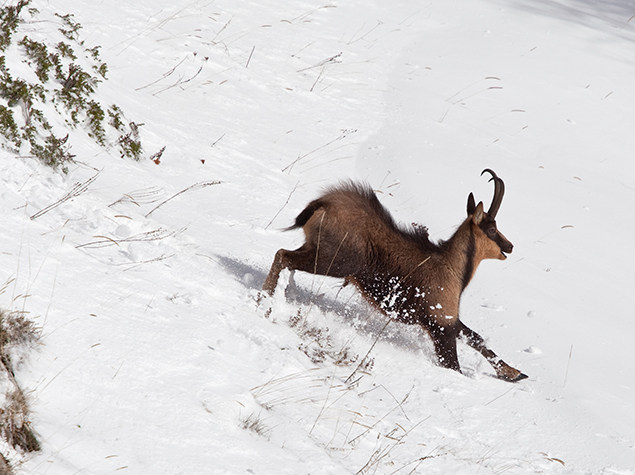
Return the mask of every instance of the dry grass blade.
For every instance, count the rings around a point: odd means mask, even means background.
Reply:
[[[564,466],[565,466],[565,462],[562,460],[561,459],[549,456],[547,453],[541,452],[540,451],[540,455],[544,456],[545,459],[551,462],[555,462],[559,463]]]
[[[128,268],[124,269],[124,272],[132,270],[142,265],[151,263],[156,262],[164,261],[165,260],[170,259],[176,255],[177,254],[173,254],[169,255],[163,255],[155,258],[137,262],[134,264],[129,266]],[[130,264],[126,264],[124,265],[128,265]]]
[[[573,348],[573,344],[571,344],[566,370],[565,375],[563,386],[563,389],[566,385],[568,376],[569,368],[571,360]]]
[[[256,46],[254,45],[251,51],[246,64],[245,68],[248,68]]]
[[[299,181],[298,181],[291,192],[290,193],[282,207],[274,216],[264,229],[266,230],[273,222],[278,216],[286,206],[289,202],[290,199],[292,195],[296,190],[299,184]]]
[[[363,40],[371,33],[382,25],[383,25],[383,21],[377,20],[377,24],[365,33],[362,35],[358,37],[356,36],[364,29],[365,25],[365,24],[353,34],[352,38],[347,42],[347,45],[350,45],[362,40]]]
[[[281,170],[283,172],[287,171],[292,172],[291,171],[296,164],[310,155],[327,147],[336,142],[341,140],[345,138],[352,133],[358,132],[355,128],[351,130],[343,130],[341,135],[336,138],[317,148],[300,156],[288,165]]]
[[[7,395],[7,399],[5,407],[0,411],[0,428],[3,436],[10,445],[15,448],[19,448],[25,452],[32,452],[40,450],[40,445],[34,434],[28,419],[29,409],[27,399],[21,390],[18,388]]]
[[[203,188],[214,185],[221,184],[221,181],[210,181],[206,182],[200,182],[190,186],[180,191],[162,202],[145,215],[146,218],[150,215],[160,207],[180,195],[186,192],[191,190]]]
[[[246,419],[242,420],[240,426],[244,429],[249,430],[259,435],[268,439],[271,431],[264,424],[259,414],[251,413]]]
[[[342,56],[343,52],[340,52],[340,53],[321,61],[316,64],[312,66],[301,69],[296,72],[301,72],[312,69],[325,66],[326,65],[330,64],[339,63],[339,58]]]
[[[40,336],[40,332],[38,327],[34,323],[27,319],[24,312],[7,312],[0,310],[0,353],[4,354],[8,345],[28,345],[36,342]]]
[[[486,403],[485,406],[487,406],[491,404],[497,400],[503,397],[509,393],[514,389],[516,388],[516,386],[512,386],[511,388],[507,390],[503,393]]]
[[[59,199],[33,215],[29,219],[34,220],[59,206],[65,202],[74,198],[78,196],[87,191],[89,186],[95,181],[101,172],[102,171],[98,171],[95,175],[84,182],[75,184],[72,189]]]
[[[312,374],[318,369],[307,372],[301,372],[295,373],[279,378],[273,379],[262,385],[256,387],[251,390],[252,394],[261,406],[269,409],[281,404],[291,401],[298,402],[311,401],[315,394],[314,388],[321,386],[323,382],[321,378]],[[308,378],[308,385],[306,381]]]
[[[391,409],[383,416],[377,419],[375,423],[370,426],[365,425],[360,423],[356,423],[366,428],[364,431],[352,439],[348,441],[348,445],[354,445],[355,441],[366,436],[370,432],[375,429],[375,427],[387,418],[391,414],[399,408],[399,404]]]
[[[6,290],[9,286],[9,285],[15,281],[15,278],[8,278],[6,282],[0,287],[0,295],[2,295]]]
[[[180,78],[173,84],[162,89],[152,94],[154,96],[156,96],[168,90],[173,88],[182,86],[182,85],[192,81],[194,79],[202,72],[203,66],[200,66],[198,70],[194,75],[189,78],[184,80]]]
[[[163,189],[159,187],[150,187],[150,188],[134,191],[124,195],[119,199],[107,206],[112,207],[120,203],[131,203],[139,207],[142,204],[150,204],[154,203],[160,199],[160,195],[163,193]]]
[[[13,475],[13,471],[10,464],[4,456],[4,455],[0,453],[0,475]]]
[[[416,428],[432,416],[428,416],[423,419],[407,430],[400,426],[398,426],[404,433],[396,437],[392,434],[397,431],[397,429],[383,437],[390,440],[390,444],[384,447],[381,447],[373,452],[367,463],[356,473],[358,474],[369,473],[370,469],[374,467],[376,468],[382,460],[387,459],[395,448],[403,444],[404,439]],[[432,457],[428,456],[416,460],[416,461],[410,463],[420,462]],[[407,464],[396,471],[392,472],[393,474],[407,466]],[[364,434],[370,431],[373,428],[369,428]],[[410,473],[414,473],[413,469]],[[384,418],[391,414],[389,413]],[[374,427],[377,423],[372,426]]]
[[[118,240],[113,239],[106,236],[94,236],[97,238],[101,238],[100,240],[78,245],[76,248],[100,248],[115,245],[119,245],[119,243],[140,242],[149,242],[162,240],[171,237],[175,236],[183,232],[185,228],[174,231],[169,231],[163,228],[158,228],[154,230],[134,235],[130,237]]]
[[[139,87],[134,90],[138,91],[144,89],[153,85],[168,77],[174,73],[178,67],[182,64],[187,60],[187,56],[186,56],[175,66],[171,69],[162,75],[162,77],[144,86]]]
[[[40,445],[31,428],[29,417],[29,406],[27,398],[15,379],[11,351],[15,346],[26,346],[36,343],[40,336],[39,330],[33,323],[26,318],[24,312],[5,312],[0,309],[0,360],[10,386],[6,393],[4,405],[0,409],[0,432],[6,441],[14,448],[18,448],[26,453],[40,450]]]
[[[335,378],[334,374],[328,386],[328,390],[322,406],[309,432],[309,434],[311,434],[315,428],[315,427],[326,408],[327,404],[329,401],[330,394],[333,387],[333,381]]]

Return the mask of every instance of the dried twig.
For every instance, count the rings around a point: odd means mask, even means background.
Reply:
[[[316,79],[310,89],[310,92],[314,92],[313,91],[315,87],[318,83],[322,77],[323,73],[324,73],[325,67],[322,67],[322,68]]]
[[[213,45],[217,43],[216,39],[229,25],[233,19],[234,17],[232,16],[212,39],[211,42],[212,46]]]
[[[567,364],[563,386],[563,389],[566,385],[567,379],[572,355],[573,345],[574,344],[571,344],[568,361]]]
[[[188,191],[195,189],[203,188],[214,185],[221,184],[221,181],[209,181],[207,182],[200,182],[190,186],[184,189],[165,200],[158,205],[145,215],[146,218],[150,215],[160,207],[178,196]]]
[[[191,81],[200,74],[203,68],[203,66],[200,66],[199,70],[191,77],[188,79],[181,81],[175,85],[179,85],[187,83]]]
[[[187,56],[181,60],[178,64],[171,69],[165,73],[164,73],[162,77],[144,86],[134,89],[137,91],[146,88],[155,84],[168,77],[174,73],[178,67],[186,61],[187,57]]]
[[[367,462],[356,474],[368,473],[373,466],[377,467],[380,462],[390,456],[391,452],[397,447],[403,444],[403,440],[416,428],[431,417],[431,414],[407,430],[400,426],[399,427],[405,432],[397,437],[391,437],[387,435],[383,436],[386,438],[395,441],[387,446],[376,450],[372,453],[370,458]],[[364,433],[362,435],[368,432],[378,424],[381,420],[389,415],[394,409],[393,409]],[[431,457],[427,456],[419,459],[416,461],[422,461]],[[396,473],[400,469],[392,473]]]
[[[283,205],[280,209],[274,216],[264,229],[266,230],[273,222],[281,212],[288,203],[292,195],[295,191],[299,185],[299,181],[298,181],[291,192],[290,193],[287,199]]]
[[[124,272],[134,269],[142,265],[155,262],[158,262],[169,259],[175,256],[177,254],[173,254],[169,255],[162,255],[158,257],[151,259],[143,261],[137,262],[131,265],[127,263],[125,264],[120,264],[123,265],[129,265],[131,266],[125,269],[124,268]]]
[[[76,248],[100,248],[112,245],[119,245],[119,243],[138,242],[148,242],[162,240],[179,234],[185,230],[185,228],[175,231],[168,231],[163,228],[159,228],[154,230],[134,235],[124,239],[117,240],[104,236],[94,236],[102,239],[100,240],[78,245]]]
[[[59,206],[65,202],[74,198],[78,196],[87,191],[89,186],[95,181],[101,172],[102,171],[98,171],[94,176],[82,183],[76,183],[71,190],[62,197],[53,203],[31,216],[30,219],[34,220]]]
[[[156,164],[160,164],[160,161],[163,154],[166,148],[166,146],[163,146],[160,150],[151,156],[150,159],[152,161]]]
[[[253,54],[255,50],[255,45],[254,45],[251,51],[245,66],[245,68],[248,68]]]
[[[343,53],[341,52],[320,62],[312,66],[301,69],[296,72],[302,72],[311,69],[324,66],[328,64],[333,64],[341,62],[339,59],[342,55]]]
[[[347,137],[350,134],[358,131],[355,129],[345,129],[347,130],[342,130],[342,134],[336,138],[321,146],[315,149],[300,156],[280,171],[284,172],[288,170],[291,171],[294,165],[308,156],[320,150],[325,148],[334,143]]]
[[[211,144],[211,146],[212,148],[218,144],[224,137],[227,134],[223,133],[216,141]]]
[[[486,403],[485,406],[487,406],[499,399],[506,395],[514,389],[517,387],[515,386],[513,386],[507,390],[503,393]]]
[[[160,196],[163,192],[162,188],[154,186],[146,189],[138,190],[125,194],[121,198],[107,206],[112,207],[120,203],[132,203],[139,207],[142,204],[150,204],[154,203],[159,200]]]
[[[383,24],[383,22],[379,20],[377,20],[377,24],[368,31],[359,37],[355,38],[356,35],[362,31],[365,26],[365,24],[355,33],[347,43],[347,45],[350,45],[362,40],[372,32]]]
[[[187,79],[183,80],[182,78],[179,78],[174,84],[167,86],[151,95],[156,96],[166,91],[175,87],[180,86],[187,83],[191,81],[200,74],[203,68],[203,66],[201,66],[197,72],[191,77]]]

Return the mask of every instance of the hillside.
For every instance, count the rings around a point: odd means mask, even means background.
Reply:
[[[40,474],[436,474],[635,474],[635,350],[633,344],[631,234],[635,229],[630,208],[635,202],[635,87],[635,4],[631,2],[464,0],[433,2],[215,0],[110,2],[33,0],[40,19],[21,26],[23,33],[39,37],[59,34],[60,14],[73,13],[86,47],[98,46],[109,73],[95,94],[101,103],[121,106],[127,120],[141,124],[142,159],[121,158],[116,147],[101,147],[81,128],[58,122],[53,126],[68,130],[75,160],[63,174],[32,157],[0,150],[0,282],[7,282],[0,308],[25,311],[42,330],[41,343],[16,370],[16,379],[31,398],[31,422],[43,449],[27,456],[1,447],[19,473]],[[339,281],[295,274],[297,289],[287,299],[281,290],[258,307],[258,292],[278,248],[294,249],[304,241],[301,231],[281,232],[323,187],[348,177],[368,181],[399,222],[426,224],[434,240],[448,238],[464,218],[468,193],[489,204],[493,187],[480,173],[485,167],[495,170],[506,183],[506,194],[496,222],[515,247],[507,261],[485,261],[462,297],[461,316],[504,359],[530,376],[515,385],[494,379],[490,365],[465,345],[458,347],[464,375],[437,367],[429,338],[420,329],[392,323],[378,336],[385,320]],[[149,159],[165,147],[158,164]]]

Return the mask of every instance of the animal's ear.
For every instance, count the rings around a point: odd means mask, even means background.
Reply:
[[[467,216],[471,215],[475,212],[476,208],[475,200],[473,194],[474,193],[470,193],[468,197],[467,206]]]
[[[474,224],[479,225],[480,225],[484,215],[483,204],[482,202],[479,202],[474,211],[472,217]]]

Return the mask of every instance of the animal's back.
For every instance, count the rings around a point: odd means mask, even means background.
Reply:
[[[376,231],[380,228],[396,232],[397,227],[392,217],[385,207],[381,204],[372,188],[368,184],[351,181],[347,181],[327,189],[319,200],[327,211],[328,217],[335,221],[340,221],[349,229],[360,232]]]
[[[384,243],[409,247],[414,244],[416,248],[432,253],[439,251],[439,246],[430,241],[427,227],[420,225],[414,225],[410,227],[399,226],[395,221],[390,213],[381,203],[373,190],[368,184],[351,181],[347,181],[326,190],[322,197],[310,204],[305,211],[312,205],[316,208],[324,206],[330,218],[344,229],[354,232],[364,239],[372,240],[377,244]]]

